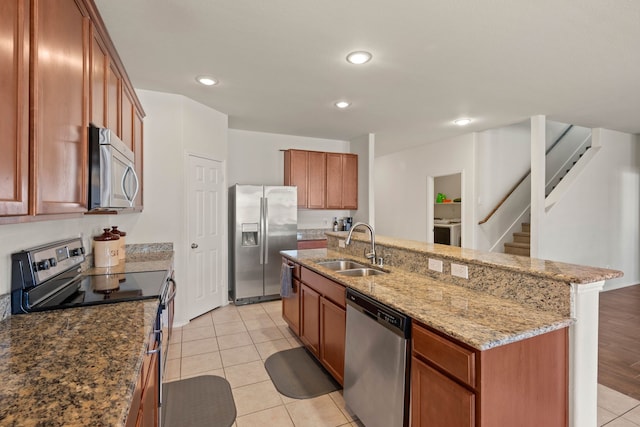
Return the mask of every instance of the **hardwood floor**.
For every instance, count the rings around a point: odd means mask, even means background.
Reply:
[[[640,284],[628,287],[600,293],[599,317],[599,366],[598,379],[599,383],[632,397],[640,400]]]

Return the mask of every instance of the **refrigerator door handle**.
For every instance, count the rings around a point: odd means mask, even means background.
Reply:
[[[259,227],[260,229],[258,239],[259,237],[259,244],[260,248],[259,251],[260,265],[264,264],[264,249],[265,225],[264,204],[264,200],[265,200],[262,196],[260,199],[260,220]]]
[[[265,223],[264,231],[264,243],[263,247],[264,251],[264,264],[268,264],[269,241],[269,223],[268,218],[269,220],[268,207],[268,198],[264,198],[264,225]]]

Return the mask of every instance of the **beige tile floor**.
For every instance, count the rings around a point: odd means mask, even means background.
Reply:
[[[182,328],[176,328],[170,344],[164,380],[168,382],[207,374],[225,377],[231,385],[237,411],[236,427],[257,426],[267,426],[271,427],[292,426],[300,427],[363,426],[346,407],[340,391],[310,399],[300,400],[292,399],[281,394],[274,387],[264,367],[264,360],[275,352],[300,346],[300,342],[290,331],[281,317],[281,301],[273,301],[264,303],[241,306],[228,305],[198,317]],[[598,395],[598,426],[617,427],[640,427],[640,402],[599,384]]]
[[[225,377],[231,385],[237,411],[236,427],[267,426],[273,427],[286,426],[363,426],[346,408],[340,390],[317,398],[301,400],[292,399],[279,393],[272,383],[263,363],[274,352],[301,346],[300,342],[289,330],[281,315],[281,301],[263,303],[236,307],[232,305],[225,306],[192,320],[187,326],[175,329],[171,340],[164,378],[166,382],[207,374]]]

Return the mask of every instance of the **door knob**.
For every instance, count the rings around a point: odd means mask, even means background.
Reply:
[[[198,244],[194,243],[192,243],[191,246],[192,249],[194,249],[198,248]]]

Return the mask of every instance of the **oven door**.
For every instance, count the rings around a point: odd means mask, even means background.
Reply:
[[[160,306],[161,311],[159,316],[161,333],[163,338],[162,341],[161,364],[161,373],[163,372],[166,365],[169,344],[171,337],[173,323],[175,298],[177,290],[177,287],[173,272],[167,279],[167,285],[163,294]]]

